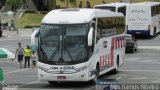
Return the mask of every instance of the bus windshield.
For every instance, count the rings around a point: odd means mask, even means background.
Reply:
[[[112,6],[99,6],[94,8],[100,9],[109,10],[115,12],[116,10],[116,8]]]
[[[42,24],[40,30],[40,44],[39,48],[40,52],[39,54],[40,56],[39,60],[42,62],[50,64],[70,64],[83,62],[87,60],[87,38],[88,24],[80,24],[74,25],[76,24],[70,25],[72,24],[67,25],[61,24],[63,25],[54,25]]]

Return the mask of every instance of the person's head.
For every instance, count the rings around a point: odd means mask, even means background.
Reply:
[[[28,45],[25,47],[29,49],[31,47]]]
[[[35,51],[32,51],[33,54],[35,54]]]
[[[102,1],[102,3],[107,3],[104,1]]]
[[[21,42],[18,43],[19,47],[21,47]]]

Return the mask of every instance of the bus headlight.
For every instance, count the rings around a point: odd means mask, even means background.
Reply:
[[[41,66],[38,66],[38,70],[39,69],[43,71],[46,72],[50,69],[45,68]]]
[[[77,67],[76,72],[80,72],[87,69],[87,66],[83,66],[83,67],[78,68]]]

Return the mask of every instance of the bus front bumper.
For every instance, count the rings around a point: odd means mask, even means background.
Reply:
[[[60,81],[64,82],[67,81],[65,82],[72,81],[89,81],[91,77],[89,79],[89,74],[87,73],[88,71],[88,69],[84,70],[80,72],[69,74],[54,74],[48,73],[38,69],[38,76],[39,80],[44,81]]]
[[[127,34],[138,35],[150,35],[150,30],[127,30]]]

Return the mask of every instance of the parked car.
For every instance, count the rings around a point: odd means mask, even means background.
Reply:
[[[127,34],[126,34],[125,38],[126,36],[126,47],[125,48],[126,52],[130,52],[135,53],[133,52],[137,51],[137,41],[133,35]]]
[[[0,22],[0,37],[2,37],[3,30],[2,25]]]

